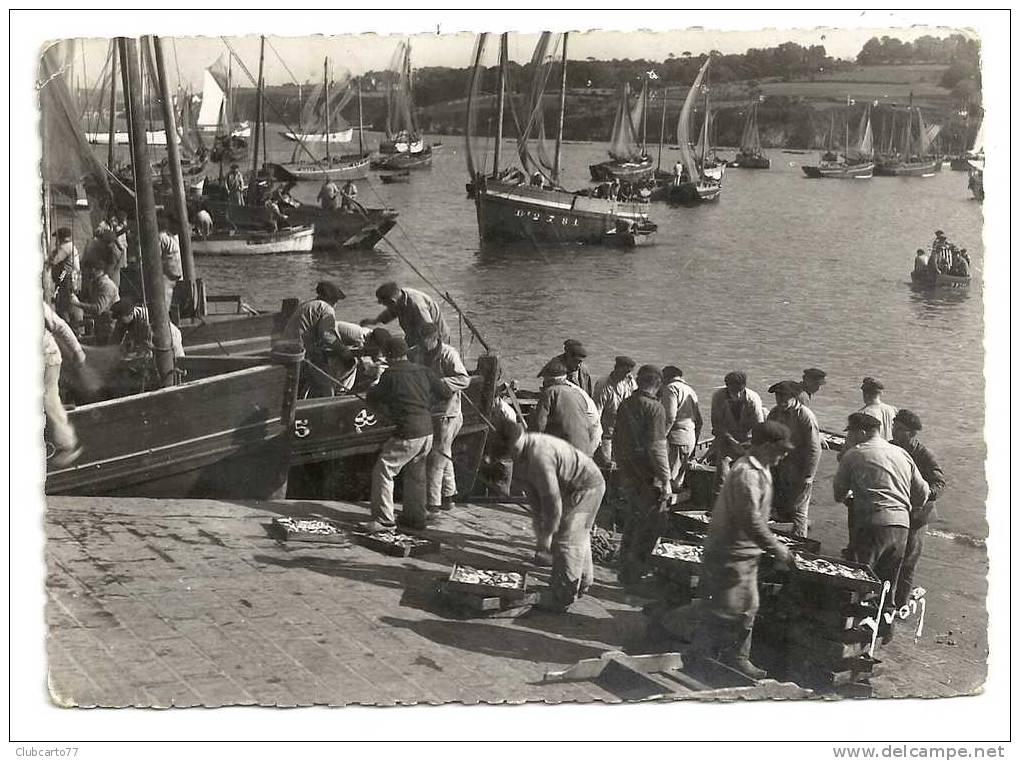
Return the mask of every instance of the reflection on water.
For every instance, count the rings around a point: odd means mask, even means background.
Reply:
[[[947,530],[983,536],[984,473],[982,343],[981,206],[972,202],[965,173],[945,172],[926,179],[886,178],[849,182],[807,179],[798,164],[815,162],[815,154],[776,156],[772,171],[727,170],[719,203],[692,209],[655,204],[651,213],[660,228],[654,246],[629,250],[593,246],[479,245],[473,201],[464,195],[465,170],[457,138],[450,138],[429,169],[413,173],[409,183],[382,185],[374,175],[358,184],[361,203],[399,209],[398,227],[387,237],[404,258],[382,243],[375,252],[342,251],[334,255],[200,259],[196,264],[211,293],[237,293],[262,308],[276,308],[284,297],[308,297],[318,279],[335,278],[348,295],[339,308],[341,319],[355,321],[378,313],[373,291],[386,280],[429,290],[407,262],[456,299],[504,360],[507,373],[532,384],[538,369],[572,337],[585,342],[593,375],[610,371],[615,354],[631,354],[637,361],[679,365],[705,403],[728,370],[743,368],[759,393],[781,378],[799,378],[802,368],[817,366],[828,371],[828,383],[812,404],[825,428],[841,428],[847,413],[861,407],[860,379],[868,374],[883,381],[888,403],[915,410],[925,422],[923,437],[945,467],[950,481],[940,525]],[[936,227],[971,253],[974,278],[966,291],[916,289],[909,283],[915,250],[929,244]],[[565,187],[587,187],[588,165],[604,159],[605,145],[575,144],[564,147]],[[296,191],[300,199],[314,202],[320,183],[303,183]],[[285,161],[293,147],[271,144],[271,155]],[[662,166],[672,166],[678,152],[665,150]]]

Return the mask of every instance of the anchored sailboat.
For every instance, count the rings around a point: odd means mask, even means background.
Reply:
[[[566,53],[568,34],[563,34],[560,64],[559,113],[555,152],[550,158],[544,146],[544,123],[543,98],[545,86],[555,62],[555,45],[551,33],[542,33],[532,58],[534,77],[524,119],[519,118],[513,99],[505,97],[508,72],[507,35],[501,35],[499,61],[498,114],[493,155],[493,171],[489,176],[473,161],[472,140],[476,132],[476,109],[482,69],[480,62],[489,35],[481,34],[475,51],[468,102],[466,157],[473,190],[480,238],[484,241],[545,241],[561,243],[618,243],[622,245],[637,245],[649,242],[657,227],[649,220],[647,203],[569,191],[560,184],[563,124],[566,98]],[[508,104],[518,132],[518,152],[522,167],[504,170],[500,164],[504,107]],[[529,142],[533,139],[538,143],[535,152]]]
[[[425,143],[415,116],[412,88],[411,47],[409,41],[398,44],[391,67],[396,79],[389,84],[387,95],[386,140],[379,145],[380,156],[371,162],[371,169],[397,170],[422,168],[431,165],[432,146]]]
[[[890,153],[878,158],[873,174],[880,176],[929,177],[941,170],[941,159],[932,154],[931,135],[926,126],[920,108],[908,107],[906,120],[898,148]],[[914,124],[914,113],[917,117],[917,129],[915,135]]]
[[[834,154],[832,147],[832,121],[830,125],[830,134],[829,147],[817,166],[802,166],[803,172],[810,178],[868,179],[872,177],[875,169],[874,154],[874,145],[869,105],[865,110],[861,117],[857,133],[858,139],[854,145],[850,145],[849,106],[848,102],[846,117],[844,149],[842,156]]]
[[[623,84],[613,126],[609,150],[610,160],[590,165],[591,179],[597,181],[609,181],[616,179],[634,182],[650,176],[653,170],[651,157],[646,154],[646,128],[648,93],[648,83],[646,78],[639,96],[632,109],[630,105],[630,91],[628,82]],[[637,136],[638,124],[641,130],[641,140]]]
[[[756,97],[750,102],[741,139],[739,150],[735,158],[729,165],[734,167],[756,169],[769,169],[772,161],[764,154],[761,143],[758,126],[757,113],[760,100]]]
[[[703,123],[702,130],[700,160],[690,142],[690,125],[692,111],[712,59],[706,59],[686,96],[677,124],[677,141],[681,156],[683,171],[680,176],[674,176],[672,185],[668,186],[667,199],[678,203],[699,203],[717,200],[722,191],[721,180],[707,176],[702,169],[709,140],[706,133],[710,125],[707,91],[705,102],[706,117]]]

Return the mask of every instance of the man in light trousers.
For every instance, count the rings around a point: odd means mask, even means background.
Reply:
[[[395,525],[405,529],[420,530],[426,528],[426,461],[433,442],[431,410],[438,392],[438,384],[428,369],[408,361],[406,341],[399,337],[393,337],[387,342],[386,355],[390,364],[376,385],[367,391],[367,399],[372,408],[382,413],[395,427],[394,433],[383,446],[372,472],[371,502],[372,520],[361,525],[362,530],[372,533],[392,530]],[[403,472],[403,508],[399,518],[394,515],[393,486],[395,477]]]
[[[428,511],[449,510],[453,507],[453,499],[457,491],[456,477],[452,455],[453,443],[463,424],[461,404],[461,393],[470,385],[470,377],[458,353],[454,347],[441,341],[437,325],[425,323],[420,330],[421,345],[410,350],[410,357],[412,361],[429,369],[440,386],[432,412],[433,430],[432,450],[427,457]]]

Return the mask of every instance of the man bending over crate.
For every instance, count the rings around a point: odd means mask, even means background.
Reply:
[[[703,556],[700,588],[706,603],[706,613],[695,634],[695,652],[716,659],[754,679],[764,678],[765,673],[750,661],[752,629],[759,604],[757,577],[760,556],[767,550],[785,564],[793,562],[791,554],[770,531],[767,524],[772,495],[772,478],[770,470],[793,448],[789,431],[783,424],[773,421],[755,423],[751,431],[749,452],[732,466],[724,481],[713,510]]]
[[[552,568],[549,590],[541,595],[537,607],[557,612],[565,612],[576,599],[583,596],[593,581],[593,565],[591,549],[591,531],[605,491],[605,482],[600,470],[591,458],[564,440],[544,433],[525,433],[522,426],[512,421],[505,421],[501,427],[497,450],[515,461],[514,478],[520,480],[528,496],[537,543],[537,556],[552,552]]]

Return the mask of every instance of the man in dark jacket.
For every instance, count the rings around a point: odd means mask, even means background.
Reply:
[[[769,392],[775,394],[776,405],[769,413],[767,420],[783,423],[789,431],[794,448],[790,455],[781,461],[775,471],[775,511],[780,520],[793,522],[793,533],[797,536],[806,536],[808,531],[808,515],[813,482],[820,458],[821,443],[817,420],[814,413],[798,399],[802,389],[796,381],[788,380],[771,385]]]
[[[896,588],[895,604],[900,608],[910,600],[916,566],[921,554],[926,527],[935,516],[935,501],[946,485],[944,473],[933,455],[917,438],[918,432],[922,430],[922,424],[918,415],[907,409],[900,409],[893,419],[891,443],[905,450],[913,459],[930,490],[930,496],[924,506],[911,512],[909,529]]]
[[[591,397],[595,399],[595,384],[588,368],[584,361],[587,356],[587,352],[581,342],[575,339],[567,339],[564,343],[564,351],[549,361],[539,373],[537,377],[545,377],[549,367],[553,362],[560,362],[566,367],[568,380],[576,385]]]
[[[643,365],[637,373],[637,390],[620,404],[617,414],[612,447],[618,467],[621,497],[626,506],[625,528],[621,542],[621,559],[618,579],[625,584],[638,581],[645,573],[647,560],[663,526],[665,499],[670,493],[670,473],[667,450],[666,411],[656,397],[662,382],[662,372],[654,365]]]
[[[300,341],[304,349],[306,360],[334,377],[342,373],[332,370],[342,370],[344,365],[349,370],[354,361],[353,355],[343,346],[336,331],[336,318],[335,305],[346,296],[333,281],[320,281],[316,287],[316,297],[300,304],[290,316],[281,336],[285,340]],[[313,371],[302,372],[300,396],[324,397],[334,395],[336,389],[329,379]]]
[[[544,385],[537,404],[530,417],[529,428],[532,432],[546,433],[567,441],[586,454],[591,454],[597,444],[592,441],[592,430],[587,411],[587,405],[582,391],[567,381],[567,370],[562,363],[555,360],[547,364],[544,370]]]
[[[426,464],[433,440],[432,408],[436,400],[439,382],[427,367],[410,362],[407,357],[408,348],[404,338],[394,337],[389,340],[385,353],[390,365],[375,386],[368,390],[367,399],[371,408],[381,413],[387,421],[395,426],[395,432],[384,444],[372,472],[371,500],[372,520],[362,525],[363,530],[370,532],[389,531],[396,525],[409,529],[425,529],[427,520],[426,501]],[[393,490],[394,478],[403,471],[403,509],[398,519],[394,516]]]
[[[404,333],[408,346],[418,346],[422,341],[421,328],[427,324],[435,325],[441,342],[448,344],[452,342],[451,334],[438,305],[428,294],[412,288],[400,287],[396,282],[389,282],[381,285],[376,291],[377,302],[385,308],[376,318],[362,320],[360,324],[364,326],[387,324],[396,319]]]

